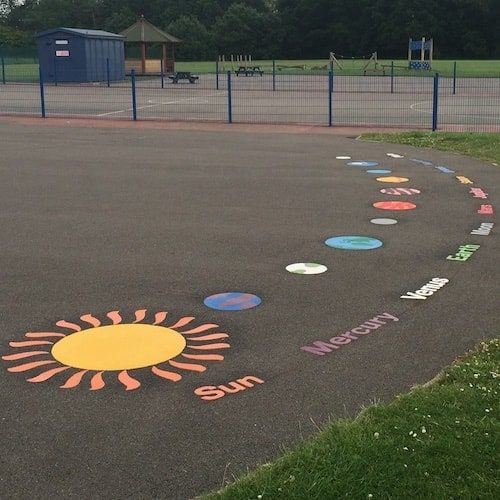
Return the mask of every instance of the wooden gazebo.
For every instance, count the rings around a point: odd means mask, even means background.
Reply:
[[[139,20],[131,26],[120,33],[125,39],[125,53],[130,46],[139,46],[140,50],[140,59],[126,58],[125,67],[128,74],[133,68],[138,75],[159,74],[162,69],[162,60],[163,62],[163,73],[173,72],[175,63],[175,46],[182,42],[178,38],[163,31],[156,27],[142,16]],[[161,45],[161,59],[147,59],[148,45],[157,44]]]

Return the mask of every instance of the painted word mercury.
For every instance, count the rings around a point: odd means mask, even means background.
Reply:
[[[306,352],[317,355],[322,356],[330,352],[359,339],[359,337],[370,334],[391,320],[395,322],[400,320],[398,318],[388,313],[384,313],[370,319],[357,327],[354,328],[349,331],[333,337],[328,342],[322,341],[316,341],[312,343],[312,345],[300,347],[300,349]]]
[[[414,292],[408,292],[399,298],[405,299],[425,300],[430,296],[447,284],[449,280],[445,278],[434,278],[419,289]]]

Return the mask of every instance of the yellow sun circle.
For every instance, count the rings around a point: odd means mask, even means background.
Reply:
[[[76,368],[90,370],[126,370],[152,366],[158,363],[164,362],[177,356],[186,348],[186,341],[183,335],[174,330],[165,327],[143,324],[119,324],[88,329],[69,335],[56,343],[51,350],[53,357],[64,365]]]

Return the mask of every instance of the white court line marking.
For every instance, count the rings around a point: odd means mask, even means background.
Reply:
[[[136,108],[137,110],[141,110],[158,106],[165,105],[180,104],[187,101],[199,99],[204,99],[211,97],[216,97],[222,94],[212,94],[207,96],[199,96],[188,98],[182,98],[178,100],[163,102],[152,104],[141,106]],[[133,111],[133,108],[129,108],[127,109],[104,113],[96,115],[96,116],[100,117],[129,112]]]

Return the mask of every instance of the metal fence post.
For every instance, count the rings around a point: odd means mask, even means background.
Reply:
[[[436,131],[438,126],[438,106],[439,84],[439,75],[440,74],[436,73],[433,79],[433,100],[432,123],[432,131]]]
[[[391,94],[395,93],[394,92],[394,61],[391,61]]]
[[[331,127],[333,123],[333,72],[330,70],[328,74],[328,126]]]
[[[131,79],[132,99],[132,104],[133,120],[137,122],[137,107],[136,86],[136,78],[135,71],[133,68],[131,71]]]
[[[219,90],[219,62],[218,58],[215,62],[216,76],[216,90]]]
[[[163,58],[160,62],[161,81],[161,88],[164,89],[164,63]]]
[[[272,81],[273,91],[276,91],[276,65],[275,60],[273,60],[272,69],[273,73],[272,74]]]
[[[5,86],[6,82],[5,65],[5,62],[3,54],[1,55],[0,55],[2,74],[2,82]]]
[[[232,123],[233,122],[232,109],[232,94],[231,75],[231,71],[227,71],[227,80],[228,100],[228,123]]]
[[[110,63],[109,58],[106,59],[106,63],[107,81],[107,86],[109,89],[110,85]]]
[[[455,60],[453,68],[453,95],[457,94],[456,93],[456,85],[457,67],[457,63]]]
[[[42,118],[46,118],[45,98],[44,89],[44,85],[42,71],[41,65],[39,68],[39,80],[40,94],[41,114]]]

